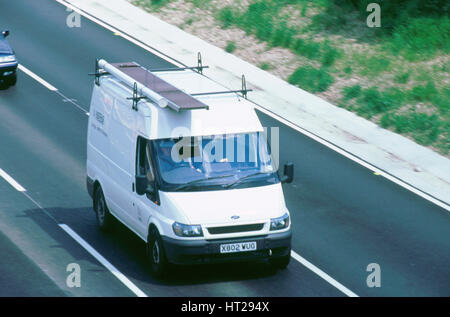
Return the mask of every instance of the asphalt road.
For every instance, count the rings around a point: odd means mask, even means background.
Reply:
[[[101,234],[97,229],[91,201],[85,189],[85,170],[87,125],[90,97],[93,81],[87,74],[93,71],[95,58],[100,57],[110,61],[134,61],[150,67],[170,66],[166,62],[83,17],[80,28],[66,27],[67,10],[54,0],[1,0],[0,5],[0,28],[8,28],[12,32],[9,41],[15,49],[20,63],[57,88],[58,92],[51,91],[21,71],[16,87],[0,91],[0,167],[27,189],[25,194],[18,192],[0,177],[0,296],[135,296],[131,291],[57,225],[63,223],[68,225],[148,296],[346,296],[341,291],[294,259],[285,271],[273,272],[266,263],[222,265],[206,267],[180,267],[167,281],[156,280],[150,274],[144,256],[144,244],[127,229],[119,225],[112,234]],[[258,113],[264,126],[280,128],[280,162],[292,161],[295,165],[295,182],[283,186],[287,204],[292,216],[293,230],[293,250],[360,296],[450,296],[450,213],[363,167],[264,114]],[[81,288],[69,288],[66,284],[68,263],[78,263],[81,268]],[[381,269],[381,288],[369,288],[366,283],[368,263],[378,263]]]

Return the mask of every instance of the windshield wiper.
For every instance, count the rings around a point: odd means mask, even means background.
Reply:
[[[252,177],[260,175],[272,173],[270,172],[255,172],[257,173],[250,174],[240,178],[234,182],[230,184],[224,186],[224,188],[229,189],[227,188],[232,188],[232,187],[241,183],[245,180]]]
[[[200,183],[211,180],[224,178],[236,176],[234,174],[232,175],[223,175],[217,176],[201,179],[194,180],[187,183],[183,184],[180,185],[175,188],[176,191],[189,187],[198,183]]]

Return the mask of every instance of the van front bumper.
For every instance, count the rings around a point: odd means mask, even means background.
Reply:
[[[291,230],[280,233],[274,233],[262,236],[252,237],[245,237],[229,239],[207,240],[180,240],[162,236],[167,259],[170,263],[177,264],[184,264],[188,265],[195,264],[220,263],[233,262],[239,262],[281,257],[289,254],[291,246]],[[257,250],[246,252],[226,253],[220,254],[220,245],[224,244],[246,242],[250,242],[254,240],[257,244]]]

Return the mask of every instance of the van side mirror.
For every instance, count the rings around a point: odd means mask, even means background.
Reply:
[[[146,176],[144,175],[136,175],[136,182],[135,180],[136,188],[136,193],[139,195],[143,195],[146,193],[148,184],[148,180]]]
[[[282,178],[280,179],[282,183],[290,183],[293,181],[294,173],[294,164],[291,162],[289,162],[284,165],[284,176],[280,177]]]
[[[4,30],[2,33],[3,37],[6,38],[10,33],[10,31],[8,30]]]

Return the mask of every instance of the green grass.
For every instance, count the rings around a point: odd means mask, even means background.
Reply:
[[[235,51],[236,49],[236,43],[233,41],[229,41],[226,46],[225,49],[226,52],[231,53]]]
[[[384,72],[388,71],[391,63],[391,59],[387,56],[378,54],[374,55],[370,55],[357,53],[358,54],[354,54],[352,60],[358,65],[359,69],[358,73],[361,75],[366,76],[370,78],[374,78]]]
[[[292,84],[297,86],[310,92],[321,92],[326,91],[331,84],[333,84],[334,80],[332,76],[328,73],[326,69],[317,69],[310,66],[304,66],[299,68],[289,77],[288,81]]]
[[[251,2],[246,11],[239,12],[230,6],[223,7],[215,16],[220,22],[222,27],[226,29],[232,26],[238,27],[255,36],[260,40],[266,42],[272,47],[281,47],[290,49],[296,54],[320,61],[323,66],[331,66],[341,54],[337,48],[326,41],[319,42],[312,39],[300,38],[299,35],[303,33],[300,28],[289,26],[286,21],[288,17],[280,13],[284,5],[302,3],[306,1],[284,0],[256,0]]]
[[[222,28],[228,28],[232,26],[236,20],[235,14],[236,15],[235,11],[229,6],[227,6],[220,10],[216,16],[216,17],[221,23]]]
[[[263,70],[269,70],[273,68],[271,64],[266,62],[261,63],[259,64],[259,68],[261,68]]]
[[[360,85],[353,85],[355,86],[345,87],[344,86],[342,93],[344,97],[345,100],[347,100],[359,97],[361,94],[361,92],[362,90]]]
[[[360,98],[358,99],[360,106],[356,111],[361,115],[369,118],[374,115],[385,112],[393,108],[402,105],[397,103],[395,99],[392,99],[392,95],[388,93],[383,93],[379,92],[376,88],[369,88],[362,91]]]
[[[328,67],[333,65],[337,58],[339,58],[341,54],[340,51],[333,46],[330,45],[328,41],[325,41],[322,46],[322,50],[321,59],[322,65]]]
[[[143,7],[150,8],[154,10],[157,10],[171,2],[173,0],[134,0],[133,3]]]
[[[191,17],[189,18],[185,21],[185,24],[189,25],[193,25],[192,24],[194,21],[195,20]]]
[[[211,0],[187,0],[190,2],[196,7],[199,8],[205,8],[210,4]]]
[[[302,38],[297,38],[299,39],[296,39],[292,46],[293,51],[299,55],[301,55],[311,59],[313,59],[320,54],[321,45],[318,43],[310,39],[307,40]]]
[[[427,101],[431,101],[438,92],[433,82],[429,81],[426,85],[421,85],[413,87],[409,92],[408,95],[411,100],[420,102]]]
[[[392,50],[394,54],[400,54],[408,60],[412,61],[425,60],[434,57],[440,52],[449,53],[450,49],[450,43],[449,39],[450,29],[450,20],[446,17],[438,18],[440,19],[425,17],[427,18],[419,18],[411,19],[406,23],[397,27],[394,31],[392,38],[388,38],[386,45]]]
[[[405,114],[384,114],[380,122],[382,126],[386,128],[393,127],[396,133],[411,134],[415,141],[424,145],[430,145],[438,139],[443,123],[441,122],[436,114],[429,115],[424,113],[409,112]]]
[[[395,75],[394,81],[397,83],[401,84],[405,84],[409,81],[411,73],[410,71],[406,71],[408,72],[399,73]]]

